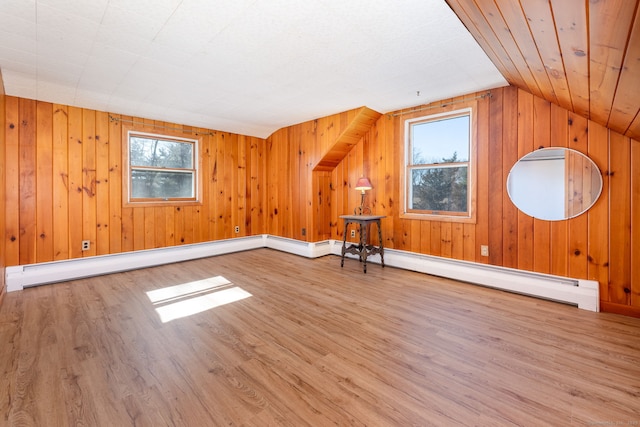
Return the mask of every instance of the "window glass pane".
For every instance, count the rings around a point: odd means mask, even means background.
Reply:
[[[467,166],[460,167],[444,167],[440,168],[436,167],[415,169],[411,170],[410,209],[421,210],[456,212],[466,212],[468,208],[467,185]]]
[[[189,198],[194,197],[193,172],[158,171],[146,170],[132,170],[132,183],[131,198]]]
[[[150,137],[134,136],[130,136],[130,158],[131,166],[163,167],[170,168],[180,168],[193,169],[193,143],[165,140]]]
[[[462,116],[420,123],[416,123],[412,125],[412,160],[413,164],[429,164],[449,162],[467,162],[469,158],[469,115]]]

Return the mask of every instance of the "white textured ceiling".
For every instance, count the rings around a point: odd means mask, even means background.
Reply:
[[[254,136],[266,137],[279,128],[365,105],[381,113],[508,84],[443,0],[15,0],[0,0],[0,65],[6,93],[10,95]]]

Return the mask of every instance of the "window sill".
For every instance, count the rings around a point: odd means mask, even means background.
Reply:
[[[201,206],[203,203],[200,201],[195,201],[191,200],[187,201],[172,200],[164,201],[159,200],[157,201],[142,201],[124,202],[122,206],[126,208],[145,207],[171,207],[194,206]]]
[[[408,213],[406,212],[399,215],[400,219],[431,221],[450,222],[461,223],[476,224],[476,220],[475,215],[467,216],[452,215],[442,214],[432,214],[412,213]]]

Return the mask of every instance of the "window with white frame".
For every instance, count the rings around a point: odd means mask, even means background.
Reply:
[[[472,125],[472,108],[465,109],[419,117],[405,120],[405,214],[412,214],[441,216],[463,219],[472,217],[473,164],[474,152]]]
[[[198,202],[198,139],[194,139],[132,131],[127,131],[127,138],[127,194],[129,203],[175,204],[177,202]]]

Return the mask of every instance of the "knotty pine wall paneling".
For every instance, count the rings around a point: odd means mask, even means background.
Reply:
[[[331,173],[330,180],[330,190],[331,194],[330,203],[331,203],[330,210],[331,214],[330,223],[330,237],[338,240],[342,240],[343,236],[338,230],[342,230],[342,220],[338,217],[347,211],[344,199],[348,193],[339,188],[347,183],[344,178],[344,164],[340,163]]]
[[[630,139],[631,149],[631,237],[631,280],[629,284],[630,302],[631,306],[640,310],[640,142],[636,140]]]
[[[5,96],[5,107],[6,111],[5,128],[4,164],[5,174],[5,222],[4,232],[5,238],[3,255],[6,266],[19,265],[20,226],[19,221],[20,191],[19,180],[19,136],[20,132],[19,109],[19,99],[7,96]]]
[[[122,157],[123,143],[121,125],[119,121],[109,119],[108,130],[108,139],[107,143],[108,147],[109,165],[108,181],[109,195],[109,220],[108,224],[109,236],[109,253],[116,253],[125,252],[133,249],[124,249],[130,247],[124,237],[125,217],[126,214],[121,203],[115,202],[123,200],[122,185],[116,185],[117,182],[121,184],[122,174]],[[172,245],[167,242],[167,247]]]
[[[246,229],[244,216],[245,212],[246,190],[246,180],[244,176],[244,169],[246,165],[246,161],[239,148],[239,136],[235,134],[224,133],[228,136],[226,148],[226,170],[230,178],[227,182],[227,187],[229,190],[230,210],[229,215],[230,219],[229,226],[224,229],[229,230],[229,237],[233,237],[235,233],[235,227],[238,226],[242,230]],[[186,222],[189,238],[193,240],[193,228],[189,219]],[[187,218],[193,218],[190,214]]]
[[[109,179],[110,158],[109,153],[109,121],[107,112],[96,112],[93,118],[95,125],[94,145],[95,149],[94,153],[95,157],[95,172],[90,188],[95,188],[95,236],[95,251],[96,255],[110,254],[110,232],[109,228],[110,220],[110,202]],[[88,226],[92,228],[93,221],[93,217]]]
[[[532,270],[543,273],[550,273],[551,263],[551,257],[548,249],[551,243],[551,222],[546,220],[533,219],[533,225],[534,229],[533,234],[536,238],[535,243],[535,249]],[[538,97],[533,97],[533,113],[536,125],[533,129],[532,141],[533,145],[533,150],[549,147],[551,136],[550,128],[551,116],[551,104],[547,101]]]
[[[632,228],[631,219],[631,146],[630,139],[619,134],[611,132],[610,137],[609,191],[610,203],[610,225],[609,232],[610,258],[609,262],[610,268],[609,286],[606,290],[609,297],[607,301],[616,304],[631,305],[631,232]]]
[[[355,116],[351,110],[278,130],[266,140],[205,130],[201,150],[203,174],[203,205],[198,207],[122,207],[122,123],[96,111],[5,96],[4,127],[5,206],[4,213],[4,263],[13,265],[86,256],[78,243],[85,238],[91,239],[93,254],[114,253],[234,237],[233,226],[240,225],[242,235],[265,233],[315,242],[330,237],[341,241],[344,231],[339,215],[353,212],[361,197],[352,187],[363,173],[372,180],[373,189],[367,193],[367,202],[375,214],[388,216],[382,222],[385,247],[559,275],[599,280],[603,310],[640,315],[640,275],[635,247],[640,247],[640,219],[637,207],[640,201],[640,152],[639,143],[514,87],[494,89],[491,97],[477,101],[477,220],[475,224],[409,219],[400,216],[402,117],[392,113],[382,115],[332,172],[313,172],[313,167]],[[547,222],[524,217],[511,202],[504,186],[510,169],[520,156],[537,148],[550,146],[569,147],[588,154],[600,166],[605,186],[600,199],[587,214],[565,221]],[[489,245],[489,257],[480,256],[480,245]],[[474,98],[477,93],[445,102]],[[119,119],[142,121],[134,117],[114,116]]]
[[[96,134],[96,112],[92,110],[82,109],[82,122],[81,141],[80,146],[82,150],[82,221],[82,240],[89,240],[90,244],[89,249],[84,252],[83,256],[93,256],[97,254],[97,211],[98,209],[96,196],[98,191],[96,179],[96,144],[97,140],[100,136]]]
[[[306,207],[308,186],[312,181],[304,181],[296,180],[291,182],[290,188],[291,212],[291,234],[295,240],[302,240],[302,224],[308,223],[308,217],[312,215],[313,209]],[[290,158],[290,169],[294,177],[297,176],[310,174],[304,161],[306,151],[302,141],[307,126],[297,126],[291,130],[290,136],[292,156]]]
[[[551,245],[550,249],[551,259],[551,274],[563,276],[568,276],[568,254],[569,250],[567,241],[568,225],[567,221],[553,221],[551,224]],[[551,142],[550,146],[557,147],[567,147],[568,143],[567,136],[568,132],[569,120],[568,111],[552,103],[551,110]]]
[[[281,203],[280,196],[280,189],[287,186],[286,178],[279,175],[279,172],[284,173],[288,167],[288,163],[283,161],[283,157],[279,152],[289,148],[282,145],[288,144],[288,129],[281,129],[270,136],[267,140],[266,154],[267,174],[267,203],[266,205],[268,214],[267,219],[267,232],[274,235],[288,237],[279,228],[280,219],[283,215],[279,208]]]
[[[53,110],[53,104],[42,102],[36,104],[36,169],[35,173],[36,183],[36,194],[38,198],[36,205],[36,237],[37,243],[36,262],[45,262],[53,259],[53,220],[52,209],[53,199],[52,195],[53,177],[53,136],[52,132]]]
[[[352,187],[363,172],[372,180],[373,189],[367,193],[367,200],[374,213],[388,216],[382,222],[385,247],[445,257],[564,276],[597,280],[600,284],[601,305],[604,310],[640,316],[640,268],[633,265],[640,246],[640,215],[635,208],[640,201],[640,158],[639,143],[536,96],[513,87],[491,90],[492,96],[478,101],[477,114],[477,222],[473,224],[401,218],[399,205],[402,132],[403,121],[399,111],[382,115],[366,135],[331,172],[329,187],[331,238],[342,241],[344,231],[339,215],[352,212],[359,202],[359,194]],[[510,169],[521,156],[543,147],[568,147],[589,155],[598,165],[603,176],[604,190],[595,206],[585,214],[565,221],[544,221],[531,218],[518,211],[511,201],[506,190],[506,182]],[[301,132],[309,123],[297,125],[278,131],[267,142],[286,150],[290,135],[296,135],[296,145],[289,150],[310,150],[312,161],[326,145],[320,135],[326,132],[336,136],[331,125],[341,122],[338,114],[314,121],[318,126],[317,135]],[[315,190],[319,183],[301,169],[296,169],[296,175],[286,179],[270,172],[267,191],[270,204],[281,206],[297,202],[281,197],[291,179],[311,183]],[[286,169],[287,154],[279,151],[267,160],[269,170]],[[481,94],[470,94],[463,97],[437,102],[436,106],[474,97]],[[284,226],[274,230],[272,223],[270,232],[293,238]],[[489,257],[480,256],[480,245],[489,245]]]
[[[580,215],[567,221],[569,226],[569,258],[568,275],[571,277],[586,278],[588,266],[587,253],[588,225],[588,214],[586,215]],[[569,129],[568,144],[569,148],[576,150],[588,156],[588,119],[571,112],[569,115]]]
[[[83,200],[86,194],[83,190],[83,150],[82,146],[83,142],[82,137],[83,112],[81,108],[75,107],[68,107],[68,121],[66,124],[68,128],[68,183],[67,187],[68,193],[69,221],[68,231],[69,233],[69,245],[68,250],[70,258],[79,258],[84,255],[81,249],[81,241],[85,240],[83,230],[83,212],[84,204]],[[20,262],[25,265],[34,261]]]
[[[265,159],[264,155],[265,147],[265,140],[253,137],[248,139],[249,151],[249,169],[247,175],[250,181],[248,187],[250,191],[247,195],[250,209],[250,213],[247,217],[249,222],[247,226],[247,235],[254,235],[264,233],[266,229],[265,216],[265,208],[266,194],[265,190],[266,174]],[[211,205],[207,205],[208,210],[212,208]]]
[[[6,193],[5,178],[5,169],[6,164],[5,157],[6,137],[5,133],[6,113],[4,88],[1,71],[0,72],[0,305],[4,297],[6,287],[5,282],[5,237],[6,219],[5,210],[6,204],[5,197]]]
[[[521,92],[518,97],[517,148],[519,158],[532,151],[534,146],[533,135],[534,120],[533,113],[533,102],[534,96],[525,92]],[[533,270],[535,236],[533,228],[534,219],[530,216],[518,210],[517,213],[517,261],[516,268],[524,270]]]
[[[503,158],[504,154],[502,144],[494,141],[502,141],[504,133],[505,102],[508,90],[497,90],[492,92],[492,98],[493,102],[489,104],[489,132],[487,148],[488,152],[488,187],[492,189],[487,195],[487,209],[491,209],[492,215],[488,215],[488,236],[487,241],[489,248],[488,264],[501,265],[503,258],[503,223],[502,219],[504,206],[509,204],[503,200],[502,183],[507,181],[504,175]]]
[[[301,236],[301,240],[314,241],[328,240],[331,236],[332,218],[333,218],[331,210],[333,193],[331,172],[323,171],[313,171],[314,166],[321,153],[325,151],[329,145],[338,136],[333,134],[338,126],[333,126],[331,117],[321,119],[303,123],[302,132],[299,136],[299,153],[302,157],[301,162],[304,166],[302,176],[312,175],[311,181],[305,180],[300,180],[305,196],[304,205],[300,207],[306,212],[306,217],[302,223],[298,224],[298,228],[305,228],[305,236]],[[308,230],[305,224],[311,224]],[[345,116],[342,113],[339,117]],[[309,145],[308,141],[312,141]]]
[[[256,138],[127,116],[111,115],[105,112],[6,96],[1,110],[3,126],[1,158],[4,173],[2,219],[3,245],[2,262],[6,265],[20,265],[210,241],[265,232],[263,210],[265,193],[261,187],[266,182],[264,161],[265,139]],[[202,135],[200,150],[202,174],[202,204],[191,206],[157,206],[123,207],[122,186],[122,164],[123,146],[122,125],[131,121],[144,123],[145,130],[161,134],[164,128],[179,129],[188,137],[196,132]],[[82,251],[81,240],[90,240],[90,250]],[[240,232],[236,234],[233,228],[240,225]]]
[[[346,212],[351,212],[360,203],[359,195],[337,190],[340,185],[352,186],[363,171],[362,148],[354,147],[345,160],[353,167],[338,166],[331,172],[312,171],[314,167],[331,145],[346,128],[355,115],[355,109],[280,129],[266,139],[266,226],[270,234],[307,241],[316,241],[330,238],[334,232],[339,233],[342,240],[342,221],[337,217]],[[301,235],[304,227],[305,235]]]
[[[502,196],[503,211],[500,216],[491,209],[488,221],[492,222],[492,216],[496,222],[502,222],[502,248],[498,248],[503,254],[502,263],[495,264],[511,268],[517,268],[518,261],[517,257],[518,239],[518,211],[511,201],[506,190],[506,182],[511,168],[518,159],[518,147],[517,143],[518,137],[518,91],[511,87],[504,90],[503,101],[503,131],[501,140],[497,139],[491,140],[489,144],[501,146],[502,152],[502,165],[495,165],[501,168],[502,180],[494,183],[498,185],[489,189],[489,193],[498,193]],[[489,246],[489,254],[494,250]],[[504,144],[503,141],[512,141],[508,144]],[[479,169],[484,166],[478,165]]]
[[[36,261],[36,143],[36,102],[31,100],[19,99],[19,114],[20,118],[18,139],[19,145],[19,155],[17,161],[19,165],[18,183],[20,196],[18,227],[20,235],[20,245],[18,255],[19,263],[24,264]]]
[[[487,257],[481,255],[481,245],[488,245],[489,237],[489,220],[491,213],[491,206],[488,201],[492,190],[489,184],[489,171],[488,167],[490,151],[489,148],[491,144],[489,140],[490,134],[490,120],[491,114],[490,103],[483,99],[479,99],[476,105],[475,116],[477,133],[475,138],[478,142],[476,148],[477,169],[475,173],[476,185],[476,224],[451,223],[453,227],[458,227],[463,224],[467,231],[464,235],[465,240],[463,244],[465,249],[462,255],[454,255],[454,258],[482,263],[486,263],[489,261]]]
[[[214,206],[209,205],[212,207],[215,214],[211,215],[210,233],[214,235],[224,236],[225,230],[224,218],[226,214],[219,204],[226,199],[224,192],[225,184],[224,179],[225,173],[224,150],[223,140],[221,136],[217,134],[209,137],[210,141],[208,158],[210,175],[207,178],[210,187],[209,196]],[[172,232],[170,236],[166,236],[175,244],[176,239],[175,230],[175,216],[171,214],[167,219],[170,224]]]
[[[609,200],[610,196],[609,169],[609,130],[603,126],[594,122],[589,122],[588,141],[588,155],[596,164],[601,173],[603,181],[603,189],[596,203],[590,209],[588,215],[588,238],[587,243],[588,253],[587,279],[599,281],[601,300],[603,295],[608,295],[609,271]]]

